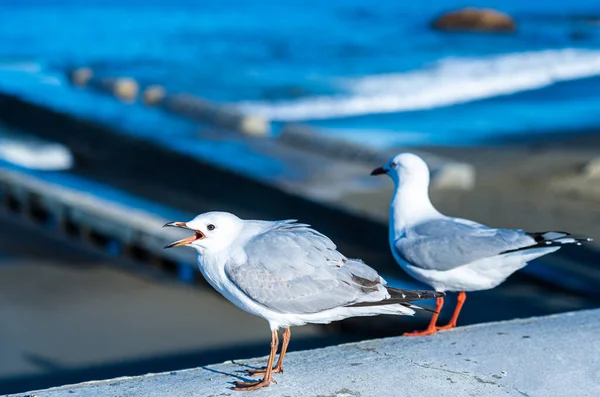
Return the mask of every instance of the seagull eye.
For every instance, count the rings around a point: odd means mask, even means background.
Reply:
[[[207,228],[209,231],[213,231],[215,228],[216,227],[212,224],[209,224],[207,227]]]
[[[397,167],[397,163],[395,162],[393,162],[390,164],[392,168],[396,168]]]

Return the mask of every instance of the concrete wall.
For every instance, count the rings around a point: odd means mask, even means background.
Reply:
[[[288,396],[362,396],[439,396],[600,396],[600,339],[596,337],[600,326],[600,310],[594,310],[465,327],[423,338],[400,337],[374,340],[294,353],[287,355],[285,373],[275,375],[276,383],[251,395]],[[239,394],[229,389],[233,380],[247,379],[242,370],[259,367],[267,360],[263,358],[226,362],[222,364],[167,373],[83,383],[29,393],[39,397],[59,397],[84,396],[88,397],[153,396],[231,396]]]

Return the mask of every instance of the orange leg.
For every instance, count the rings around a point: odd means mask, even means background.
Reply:
[[[272,369],[272,373],[283,373],[283,365],[284,359],[287,349],[291,336],[291,332],[290,328],[286,328],[282,336],[283,336],[282,348],[279,357],[278,361],[274,368]],[[247,373],[254,376],[259,376],[266,373],[266,368],[262,369],[252,370],[246,370],[246,374]]]
[[[463,291],[461,291],[458,296],[457,301],[456,307],[454,312],[449,323],[445,326],[437,327],[438,330],[445,330],[450,329],[456,327],[459,314],[466,299],[466,293]]]
[[[279,342],[278,337],[277,331],[272,331],[271,349],[265,373],[263,379],[255,382],[235,382],[236,387],[232,388],[232,390],[241,391],[247,391],[256,390],[264,387],[268,387],[272,381],[273,382],[276,383],[272,377],[272,369]]]
[[[406,336],[421,336],[430,335],[437,332],[436,323],[440,312],[443,306],[444,302],[444,297],[439,297],[441,298],[437,298],[436,303],[435,313],[433,313],[431,320],[428,327],[425,330],[421,331],[408,332],[403,335]]]

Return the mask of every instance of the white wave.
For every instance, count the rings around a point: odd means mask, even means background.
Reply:
[[[42,63],[34,61],[16,61],[2,60],[0,57],[0,73],[6,78],[17,80],[20,79],[36,80],[44,84],[55,85],[59,85],[63,84],[64,77],[55,73],[50,72]]]
[[[565,81],[600,75],[600,51],[579,49],[561,49],[499,55],[483,58],[448,58],[440,61],[425,69],[402,73],[368,76],[358,79],[347,79],[336,82],[338,86],[345,91],[344,95],[315,97],[274,103],[261,101],[238,103],[239,108],[244,112],[261,115],[274,120],[291,121],[325,119],[377,113],[388,113],[426,109],[457,104],[545,87],[556,82]]]
[[[0,159],[17,165],[25,168],[41,170],[65,170],[69,169],[73,166],[74,160],[72,154],[68,148],[60,144],[46,141],[33,137],[27,135],[17,134],[7,131],[3,127],[0,133]]]

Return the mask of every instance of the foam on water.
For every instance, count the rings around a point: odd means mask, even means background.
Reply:
[[[25,168],[40,170],[65,170],[70,169],[73,165],[74,160],[71,151],[66,147],[58,143],[45,141],[23,134],[16,134],[8,132],[3,128],[0,131],[0,159]]]
[[[38,145],[20,141],[10,141],[0,138],[0,158],[7,161],[25,168],[43,170],[65,170],[71,168],[73,163],[73,159],[69,150],[64,146],[57,144]]]
[[[0,74],[3,79],[15,78],[14,84],[25,84],[29,82],[53,85],[60,85],[65,83],[65,78],[62,74],[55,72],[49,70],[42,62],[26,60],[4,60],[0,59]]]
[[[355,79],[340,79],[336,83],[344,94],[333,96],[310,97],[297,100],[277,102],[251,101],[242,102],[237,105],[244,111],[265,116],[273,120],[286,121],[329,119],[377,113],[388,113],[428,109],[457,104],[545,87],[554,83],[600,75],[600,51],[580,49],[561,49],[507,54],[478,58],[447,58],[437,62],[424,69],[400,73],[368,76]]]

